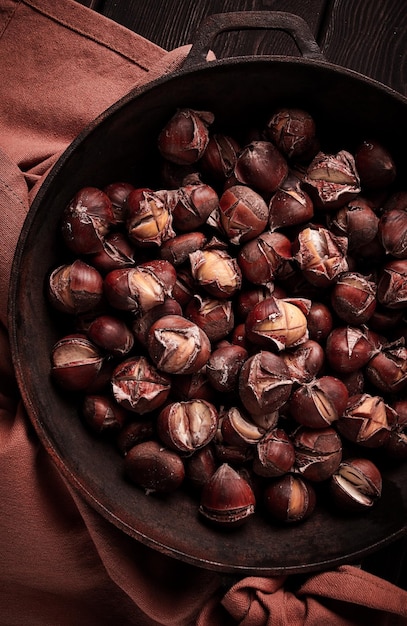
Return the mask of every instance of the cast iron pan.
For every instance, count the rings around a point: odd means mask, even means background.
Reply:
[[[89,185],[102,187],[111,182],[127,179],[143,186],[153,185],[157,156],[154,137],[178,106],[214,111],[218,124],[232,132],[243,118],[260,120],[279,105],[303,107],[315,117],[321,137],[330,137],[329,148],[352,150],[360,139],[374,135],[379,140],[384,140],[396,159],[400,177],[406,179],[407,164],[405,159],[407,99],[379,83],[325,61],[304,22],[291,14],[262,12],[213,16],[203,26],[184,68],[127,95],[94,121],[68,148],[48,176],[33,203],[23,228],[13,264],[9,308],[9,321],[13,359],[22,396],[29,416],[43,444],[61,472],[92,506],[115,525],[136,539],[166,554],[204,568],[237,574],[271,575],[315,571],[358,560],[363,556],[401,536],[406,530],[407,508],[407,466],[385,468],[383,497],[369,514],[350,518],[336,516],[322,500],[313,516],[299,526],[277,527],[256,515],[237,531],[225,533],[210,528],[199,521],[196,502],[182,491],[167,498],[146,495],[123,479],[121,456],[113,446],[98,441],[84,429],[74,406],[53,386],[49,375],[51,346],[61,334],[55,315],[46,302],[44,287],[47,274],[61,259],[57,235],[59,218],[64,207],[79,188]],[[301,53],[300,57],[244,57],[208,62],[204,60],[215,35],[222,30],[260,27],[287,31],[295,41]]]

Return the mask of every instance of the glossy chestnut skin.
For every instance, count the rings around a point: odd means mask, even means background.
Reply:
[[[89,394],[84,397],[81,409],[81,414],[85,421],[95,433],[99,434],[112,433],[121,429],[127,417],[127,412],[124,410],[107,395],[101,395]]]
[[[170,202],[170,207],[172,218],[172,222],[175,229],[182,232],[190,232],[198,229],[204,225],[209,217],[219,204],[219,199],[217,193],[210,185],[199,182],[188,184],[173,192]]]
[[[355,152],[355,162],[361,183],[364,188],[372,190],[387,188],[393,183],[396,177],[396,165],[389,151],[381,143],[374,139],[365,139],[357,148]]]
[[[336,314],[346,323],[352,325],[359,325],[367,323],[375,311],[377,302],[376,297],[377,288],[376,283],[368,279],[363,275],[357,272],[343,272],[338,278],[331,292],[331,301],[332,307]]]
[[[292,380],[296,383],[309,383],[316,377],[323,367],[325,359],[325,355],[323,347],[316,341],[308,339],[294,349],[283,351],[283,358],[288,369]]]
[[[231,176],[236,162],[237,156],[240,151],[240,146],[235,138],[227,134],[214,132],[209,138],[208,144],[200,160],[200,168],[209,178],[219,182],[223,182]]]
[[[124,459],[124,471],[128,479],[142,488],[148,493],[171,493],[180,487],[184,480],[185,476],[185,468],[182,460],[176,452],[165,449],[162,444],[155,441],[147,441],[138,444],[129,449]]]
[[[296,159],[308,156],[313,148],[316,136],[316,128],[314,119],[308,112],[298,108],[281,108],[274,112],[267,122],[266,127],[266,132],[270,138],[286,157],[292,159]]]
[[[238,156],[234,169],[234,176],[239,182],[255,189],[261,193],[269,194],[275,191],[283,182],[288,174],[288,167],[287,162],[281,153],[272,142],[259,140],[253,141],[242,149]]]
[[[373,356],[378,346],[375,342],[373,335],[362,328],[351,326],[335,327],[329,335],[326,341],[326,347],[325,352],[327,360],[334,371],[340,373],[351,373],[365,366]]]
[[[274,520],[287,524],[300,522],[310,516],[314,510],[316,502],[316,496],[315,491],[312,485],[299,476],[294,474],[288,474],[280,478],[274,480],[264,489],[264,505],[267,512]]]
[[[407,259],[396,259],[385,264],[379,277],[377,293],[378,301],[387,308],[394,309],[405,308],[407,304]]]
[[[268,225],[271,230],[297,225],[311,221],[314,215],[314,208],[313,203],[310,197],[301,186],[299,178],[290,173],[272,196],[269,205],[269,218]]]
[[[241,368],[248,357],[248,353],[246,349],[240,346],[231,344],[219,347],[212,352],[206,365],[206,374],[212,386],[218,391],[228,393],[237,389],[238,381]]]
[[[112,355],[119,356],[128,354],[134,346],[134,336],[132,332],[125,322],[116,316],[110,315],[102,315],[95,318],[91,323],[87,332],[89,338],[98,346]]]
[[[375,354],[369,361],[365,370],[367,379],[382,393],[398,393],[404,391],[407,387],[407,349],[402,340],[383,347],[383,349]]]
[[[78,315],[96,309],[102,301],[103,295],[103,279],[100,273],[92,266],[79,259],[75,259],[72,263],[59,266],[50,273],[47,287],[49,300],[54,308],[64,313],[71,315]]]
[[[185,316],[191,321],[202,329],[208,337],[211,342],[216,342],[226,337],[234,330],[235,318],[231,300],[219,299],[212,297],[203,297],[197,294],[188,303],[185,308]]]
[[[333,327],[333,320],[331,311],[327,305],[319,302],[313,301],[307,316],[307,326],[309,334],[309,338],[319,342],[324,340],[327,338]]]
[[[278,276],[284,272],[292,258],[292,248],[290,239],[284,234],[277,232],[265,231],[241,247],[236,258],[244,278],[255,285],[264,286],[269,286]]]
[[[228,528],[240,526],[244,523],[254,514],[256,501],[255,496],[251,487],[247,481],[227,463],[223,463],[216,471],[205,485],[202,491],[199,509],[200,514],[209,522],[218,526]]]
[[[365,246],[372,242],[377,235],[379,226],[379,217],[373,209],[371,203],[366,199],[359,195],[340,208],[333,213],[328,215],[327,221],[329,228],[335,235],[347,237],[348,243],[349,251],[357,253],[361,246]]]
[[[291,471],[293,468],[295,460],[295,451],[294,446],[290,438],[284,430],[280,428],[272,428],[256,443],[255,456],[253,463],[253,471],[259,475],[267,478],[281,476]]]

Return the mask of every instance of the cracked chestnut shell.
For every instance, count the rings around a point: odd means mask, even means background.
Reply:
[[[338,434],[334,428],[328,427],[318,429],[301,426],[292,434],[292,439],[295,450],[295,467],[304,478],[313,482],[321,482],[328,479],[337,469],[342,459],[342,443]]]
[[[158,246],[176,235],[172,227],[172,214],[171,214],[167,191],[155,191],[145,188],[137,188],[130,192],[126,202],[126,227],[129,239],[138,245],[147,247]]]
[[[369,361],[365,370],[367,379],[382,393],[398,393],[404,391],[407,387],[407,349],[402,338],[402,340],[383,346],[382,350],[377,352]]]
[[[209,126],[213,123],[214,119],[213,113],[205,111],[199,111],[189,108],[180,108],[175,113],[162,129],[158,138],[158,147],[159,151],[163,157],[173,163],[184,165],[188,165],[196,162],[203,154],[209,141]]]
[[[275,145],[289,158],[299,158],[308,155],[312,149],[315,142],[316,128],[314,119],[308,112],[298,108],[281,108],[276,111],[267,122],[266,128],[268,135]]]
[[[249,187],[242,185],[233,185],[224,191],[219,200],[219,221],[224,232],[230,241],[235,245],[244,243],[254,238],[264,231],[267,225],[268,217],[268,208],[266,203],[262,196]]]
[[[95,308],[101,303],[103,295],[103,280],[98,270],[92,266],[77,258],[73,263],[62,265],[54,269],[51,273],[48,282],[48,294],[50,302],[54,308],[64,313],[72,315],[76,315],[90,311]]]
[[[109,304],[117,309],[132,312],[136,314],[142,314],[162,303],[170,296],[177,277],[176,271],[172,264],[164,260],[154,260],[139,264],[136,268],[126,268],[114,270],[108,273],[104,280],[104,291]]]
[[[316,496],[314,488],[300,476],[292,474],[288,474],[280,478],[277,478],[267,485],[264,491],[264,506],[269,515],[275,520],[284,523],[295,523],[304,520],[311,515],[314,510],[316,502]]]
[[[337,378],[332,376],[323,376],[302,385],[293,391],[288,402],[288,406],[290,414],[298,423],[311,428],[323,428],[328,427],[338,420],[347,407],[348,397],[348,390],[344,383]]]
[[[220,427],[223,441],[230,445],[240,447],[238,446],[244,447],[247,445],[255,445],[262,437],[265,432],[237,407],[232,407],[221,413]]]
[[[109,231],[116,222],[114,213],[111,201],[107,194],[95,187],[88,186],[81,189],[77,192],[63,212],[61,226],[61,232],[65,243],[69,250],[78,255],[87,255],[98,252],[102,247],[103,238],[107,235]]]
[[[291,471],[293,468],[295,460],[295,450],[292,441],[286,432],[281,428],[272,428],[256,443],[255,454],[253,462],[253,471],[257,474],[264,477],[275,477],[283,475]]]
[[[346,257],[347,251],[347,238],[334,235],[332,232],[322,226],[316,224],[312,224],[302,229],[293,243],[293,254],[305,279],[313,285],[317,287],[326,288],[333,284],[342,272],[348,271],[349,267]]]
[[[373,462],[365,458],[352,458],[342,461],[337,470],[331,478],[330,487],[331,497],[340,510],[352,512],[358,512],[372,507],[381,496],[382,490],[382,477],[380,471]]]
[[[51,351],[51,373],[55,381],[63,388],[72,391],[81,391],[90,389],[91,385],[95,382],[102,368],[104,362],[104,358],[99,348],[92,343],[85,335],[78,333],[64,336],[55,343]]]
[[[282,406],[289,398],[293,384],[283,358],[279,355],[266,351],[260,351],[248,359],[247,359],[242,367],[239,378],[239,392],[240,398],[247,411],[251,414],[258,415],[272,413]]]
[[[153,323],[149,330],[147,342],[149,355],[159,370],[172,374],[190,374],[198,372],[208,361],[211,351],[210,341],[204,331],[192,322],[179,315],[166,315]]]
[[[395,411],[387,404],[381,396],[376,396],[366,393],[362,393],[350,397],[346,408],[344,412],[337,422],[337,426],[340,434],[350,441],[364,447],[375,448],[383,445],[389,436],[392,426],[396,423],[397,417]]]
[[[254,514],[256,501],[254,493],[249,483],[235,470],[228,463],[223,463],[211,477],[205,485],[202,491],[199,509],[200,514],[208,521],[218,526],[227,528],[240,526],[244,523]]]
[[[335,154],[327,154],[323,152],[319,152],[314,158],[308,167],[304,181],[315,204],[318,208],[328,210],[336,209],[344,205],[359,194],[361,190],[359,176],[355,164],[355,159],[347,150],[342,150]]]
[[[331,303],[332,307],[340,319],[348,324],[356,326],[367,323],[375,311],[377,302],[376,298],[377,288],[376,283],[369,279],[365,276],[357,272],[343,272],[338,278],[331,292]]]
[[[215,407],[211,403],[198,399],[194,399],[182,402],[176,402],[169,404],[160,411],[157,420],[157,432],[162,442],[169,448],[184,454],[191,454],[207,445],[214,437],[216,433],[218,425],[218,413]]]
[[[297,346],[308,340],[308,334],[306,314],[309,310],[310,302],[306,300],[294,299],[278,299],[271,296],[256,305],[246,318],[245,326],[248,340],[255,344],[266,348],[268,347],[279,351]]]
[[[129,358],[117,365],[113,372],[111,383],[112,383],[112,390],[116,401],[125,408],[141,415],[151,412],[158,408],[167,400],[171,387],[171,380],[167,375],[159,371],[143,356]]]

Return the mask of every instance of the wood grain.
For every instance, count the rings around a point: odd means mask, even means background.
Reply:
[[[168,50],[184,44],[192,43],[200,23],[206,16],[230,11],[271,10],[294,12],[306,19],[312,31],[316,34],[319,27],[319,20],[324,7],[324,0],[305,0],[298,9],[298,3],[293,0],[286,2],[271,0],[204,0],[192,3],[188,0],[168,0],[165,4],[165,15],[163,13],[161,0],[132,0],[123,4],[106,0],[103,6],[103,14],[124,25]],[[212,47],[219,58],[244,54],[298,54],[296,47],[287,35],[257,31],[221,35]]]
[[[371,2],[371,0],[334,0],[333,5],[325,25],[325,32],[321,34],[320,44],[324,53],[329,60],[367,75],[388,85],[407,96],[407,14],[405,0],[380,0],[380,2]]]

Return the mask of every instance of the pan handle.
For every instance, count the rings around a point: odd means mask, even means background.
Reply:
[[[303,57],[319,60],[326,60],[319,47],[307,23],[300,17],[292,13],[267,11],[242,11],[216,14],[211,15],[204,19],[200,25],[193,45],[183,65],[183,69],[190,69],[200,64],[207,62],[207,56],[214,38],[222,32],[259,29],[266,30],[282,30],[291,36]]]

